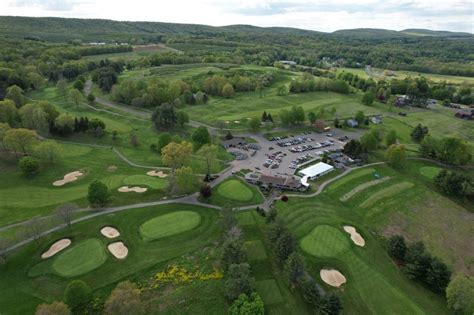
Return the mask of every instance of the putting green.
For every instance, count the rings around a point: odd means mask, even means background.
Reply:
[[[311,255],[321,257],[335,257],[341,254],[346,251],[350,248],[350,244],[348,238],[338,229],[331,226],[324,225],[317,226],[307,235],[300,241],[300,246],[302,250]]]
[[[133,186],[134,185],[144,185],[154,189],[163,189],[167,187],[169,182],[165,179],[160,178],[156,177],[152,177],[145,175],[133,175],[125,178],[123,181],[124,184]]]
[[[66,250],[55,259],[52,266],[56,273],[64,277],[72,277],[84,274],[97,268],[105,262],[107,258],[107,254],[103,245],[98,239],[88,239]]]
[[[199,214],[193,211],[178,211],[156,217],[147,221],[140,226],[139,231],[144,240],[152,240],[161,238],[181,233],[192,229],[199,225],[201,221],[201,218]]]
[[[223,197],[231,200],[240,201],[250,201],[253,197],[253,193],[251,189],[239,180],[235,179],[230,179],[220,184],[217,188],[217,193]]]
[[[443,168],[437,167],[421,167],[419,170],[420,174],[429,179],[434,179],[442,169]]]

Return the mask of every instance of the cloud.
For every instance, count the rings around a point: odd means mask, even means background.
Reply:
[[[236,24],[250,24],[260,26],[283,26],[325,31],[352,28],[381,28],[399,30],[409,28],[424,28],[474,32],[474,1],[470,0],[357,0],[337,0],[329,1],[307,0],[181,0],[165,1],[135,0],[131,2],[111,0],[12,0],[0,3],[0,12],[5,15],[48,16],[95,18],[136,21],[155,21],[205,24],[217,26]]]

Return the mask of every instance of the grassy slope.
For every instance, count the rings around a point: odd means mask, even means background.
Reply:
[[[73,226],[69,229],[55,233],[43,238],[38,242],[23,247],[8,259],[6,264],[0,268],[0,302],[3,314],[19,314],[32,313],[36,305],[44,301],[61,300],[63,291],[69,280],[52,274],[51,263],[55,261],[56,257],[43,261],[39,256],[55,241],[64,237],[72,238],[73,244],[92,238],[97,238],[104,245],[110,241],[100,235],[100,228],[104,226],[113,226],[122,231],[119,239],[129,247],[129,255],[124,261],[119,261],[107,253],[107,259],[103,265],[87,274],[76,277],[85,281],[94,289],[104,295],[108,294],[116,283],[125,279],[139,280],[146,278],[156,270],[160,270],[167,261],[202,248],[214,241],[220,234],[220,227],[215,224],[217,217],[217,211],[195,206],[176,204],[157,207],[143,208],[131,210],[109,215],[101,216]],[[152,218],[172,212],[184,210],[195,211],[201,215],[201,223],[194,229],[175,235],[150,242],[146,242],[141,239],[138,232],[140,225]],[[36,270],[45,270],[44,274],[32,278],[27,276],[28,272],[34,265]]]
[[[319,279],[319,269],[328,266],[338,268],[349,278],[342,294],[345,308],[355,313],[371,312],[385,313],[389,310],[415,313],[421,311],[428,313],[447,313],[442,299],[409,280],[396,268],[386,254],[375,233],[385,234],[402,233],[411,241],[422,239],[432,253],[442,258],[455,272],[472,270],[472,262],[469,258],[469,223],[473,215],[452,201],[433,191],[433,187],[419,172],[420,167],[433,165],[419,162],[410,162],[403,171],[399,172],[382,166],[372,168],[384,176],[392,176],[391,180],[358,193],[345,203],[339,202],[339,198],[359,185],[373,179],[373,173],[366,170],[357,171],[334,183],[321,195],[312,199],[303,199],[293,198],[287,203],[278,203],[279,216],[284,219],[295,237],[301,241],[317,226],[326,224],[342,231],[342,225],[349,224],[355,226],[366,240],[366,247],[360,248],[351,243],[351,250],[345,254],[327,258],[307,256],[313,275]],[[396,193],[378,201],[365,210],[358,206],[370,196],[396,183],[408,182],[415,182],[415,186],[401,193]],[[446,222],[451,226],[456,226],[456,232],[445,228]]]
[[[214,187],[212,195],[206,202],[216,205],[220,206],[231,207],[260,204],[263,200],[263,196],[257,187],[249,185],[242,180],[236,177],[230,177],[215,187]],[[232,192],[232,188],[235,195],[230,198]]]

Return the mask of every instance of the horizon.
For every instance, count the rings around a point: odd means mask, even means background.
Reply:
[[[289,0],[285,1],[279,0],[230,0],[224,4],[214,0],[205,0],[193,2],[186,0],[176,0],[163,6],[158,3],[150,3],[145,0],[136,0],[132,7],[122,3],[116,3],[110,0],[98,0],[94,1],[82,0],[10,0],[0,4],[0,10],[4,16],[73,18],[86,19],[98,19],[135,22],[153,22],[208,25],[212,26],[247,25],[262,27],[285,27],[330,33],[338,30],[357,29],[380,29],[398,31],[409,29],[424,29],[440,31],[462,32],[474,34],[474,3],[466,0],[446,1],[435,3],[425,0],[387,0],[363,0],[355,4],[347,0],[339,0],[326,3],[321,1]]]

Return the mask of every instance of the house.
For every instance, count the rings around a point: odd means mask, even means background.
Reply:
[[[227,149],[230,148],[245,145],[247,144],[244,137],[234,137],[231,139],[226,139],[221,141],[222,146]]]
[[[358,127],[358,121],[357,121],[354,119],[349,119],[347,120],[346,121],[346,125],[352,128],[354,128]]]
[[[293,190],[302,191],[306,190],[309,186],[307,183],[303,184],[302,179],[297,176],[277,176],[267,175],[253,172],[245,174],[246,181],[250,183],[255,185],[259,185],[265,188],[276,188],[284,190]]]
[[[308,178],[312,180],[313,180],[334,170],[334,167],[330,165],[323,162],[320,162],[316,164],[308,167],[300,171],[298,174],[299,175],[303,177],[303,179]]]
[[[399,107],[403,107],[408,105],[409,103],[409,97],[406,95],[399,95],[401,96],[396,96],[395,105]]]
[[[382,122],[382,117],[378,115],[376,116],[371,117],[371,119],[370,119],[373,124],[381,124]]]

